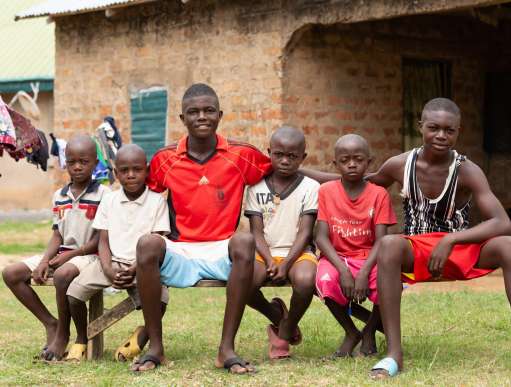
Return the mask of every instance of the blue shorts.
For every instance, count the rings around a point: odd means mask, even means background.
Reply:
[[[164,260],[160,270],[161,283],[170,287],[184,288],[193,286],[199,281],[203,279],[209,279],[227,281],[231,270],[231,263],[228,250],[229,239],[225,240],[209,242],[176,242],[165,239],[166,243],[166,252]]]

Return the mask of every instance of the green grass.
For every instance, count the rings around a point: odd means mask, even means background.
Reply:
[[[170,289],[170,304],[163,322],[166,354],[172,363],[153,372],[137,376],[128,371],[128,365],[114,362],[112,358],[116,348],[143,319],[140,312],[134,312],[105,332],[105,356],[104,360],[73,364],[49,365],[32,360],[44,343],[44,330],[40,324],[12,295],[0,279],[0,385],[63,385],[86,386],[157,385],[201,386],[205,385],[254,386],[357,386],[361,385],[434,386],[511,386],[511,325],[509,305],[503,293],[460,292],[444,293],[404,293],[402,319],[402,327],[405,356],[405,371],[395,379],[384,382],[373,382],[368,377],[368,371],[377,360],[358,358],[324,362],[320,358],[334,352],[342,338],[341,330],[324,306],[316,298],[300,324],[304,337],[303,344],[293,348],[293,359],[274,364],[267,359],[266,320],[251,309],[247,309],[237,339],[238,353],[255,363],[260,371],[252,376],[234,376],[212,367],[220,336],[225,298],[223,289]],[[0,254],[20,254],[42,251],[51,234],[50,222],[37,223],[0,223]],[[35,288],[51,311],[55,313],[54,288]],[[269,298],[278,295],[289,301],[290,290],[269,288],[264,291]],[[105,296],[106,308],[118,303],[125,295]],[[380,356],[384,354],[384,341],[382,335],[378,337]]]
[[[51,229],[51,221],[35,222],[13,222],[10,221],[6,222],[0,223],[0,254],[9,255],[13,255],[40,253],[44,251],[47,242],[50,238],[52,232]]]
[[[46,246],[44,243],[27,244],[13,243],[11,244],[4,244],[0,245],[0,254],[13,255],[25,254],[34,253],[42,253]]]
[[[136,375],[128,371],[126,364],[115,363],[111,358],[116,347],[142,320],[141,312],[135,312],[108,330],[105,336],[106,357],[102,360],[75,364],[48,365],[31,359],[39,350],[44,340],[42,327],[20,304],[10,293],[4,284],[0,282],[0,320],[3,326],[0,335],[0,385],[97,385],[101,386],[122,385],[172,385],[193,386],[212,385],[285,386],[375,385],[422,386],[511,386],[511,350],[509,307],[504,294],[466,292],[418,294],[405,294],[403,305],[403,328],[406,370],[392,381],[374,382],[368,379],[368,371],[376,360],[360,358],[323,362],[320,357],[334,352],[341,339],[341,331],[324,306],[316,298],[301,323],[304,340],[300,346],[293,348],[293,359],[271,364],[267,357],[266,321],[251,309],[246,311],[237,340],[239,353],[257,364],[259,372],[252,376],[234,376],[213,368],[213,361],[220,336],[225,296],[223,289],[170,289],[170,304],[163,323],[166,354],[172,363],[151,373]],[[43,300],[54,310],[54,290],[50,288],[36,288]],[[290,289],[265,289],[267,296],[279,295],[288,300]],[[119,302],[124,295],[106,296],[107,307]],[[383,337],[379,336],[379,352],[384,351]]]

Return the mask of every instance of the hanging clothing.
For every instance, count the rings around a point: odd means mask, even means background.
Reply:
[[[13,150],[16,148],[16,135],[14,126],[6,105],[0,95],[0,157],[3,152],[3,148]]]
[[[59,165],[61,169],[65,169],[66,168],[66,164],[65,149],[68,143],[64,140],[59,138],[56,138],[54,134],[50,133],[49,135],[52,141],[52,144],[50,150],[50,154],[53,156],[58,157],[58,159]]]
[[[111,184],[115,181],[112,164],[110,164],[104,153],[105,152],[100,141],[97,137],[92,137],[92,138],[96,145],[96,147],[98,162],[93,172],[93,179],[101,182],[102,184],[107,182]]]
[[[96,133],[96,138],[99,144],[102,153],[105,160],[109,167],[113,167],[113,164],[117,150],[110,144],[105,131],[105,122],[97,128]]]
[[[9,154],[17,161],[38,150],[41,146],[41,140],[36,130],[30,121],[30,120],[14,110],[6,106],[12,121],[16,134],[16,150],[8,150]]]
[[[110,116],[106,116],[104,121],[96,130],[96,134],[93,138],[96,143],[98,158],[99,161],[94,173],[97,175],[96,179],[106,182],[108,180],[111,184],[115,181],[115,177],[113,173],[115,159],[117,151],[122,146],[122,141],[117,127],[116,127],[114,118]]]
[[[47,164],[49,157],[49,149],[47,140],[45,135],[43,131],[36,129],[41,142],[41,147],[37,150],[32,153],[27,155],[27,162],[40,166],[43,171],[47,171]]]
[[[104,122],[109,124],[111,130],[106,129],[106,134],[108,139],[112,140],[117,150],[122,146],[122,139],[119,132],[118,128],[116,127],[115,120],[112,116],[107,116],[104,118]]]

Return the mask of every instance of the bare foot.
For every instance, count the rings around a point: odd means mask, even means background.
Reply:
[[[46,335],[46,342],[38,355],[33,358],[36,359],[44,359],[45,355],[45,353],[47,350],[49,346],[53,341],[55,337],[58,323],[58,320],[54,319],[50,324],[45,325]]]
[[[362,341],[360,349],[360,354],[364,356],[371,356],[377,354],[377,347],[376,343],[375,332],[362,331]]]
[[[340,346],[338,350],[334,352],[331,357],[333,359],[343,357],[351,357],[354,349],[362,339],[362,335],[358,332],[357,334],[346,334],[343,341]]]
[[[55,336],[55,338],[42,355],[43,359],[49,361],[57,360],[61,360],[64,356],[69,340],[69,334],[64,336]]]
[[[57,319],[54,319],[51,323],[45,326],[46,334],[46,347],[47,347],[54,341],[56,334],[57,329],[58,321]]]
[[[256,371],[255,367],[248,362],[237,356],[234,350],[227,350],[223,351],[220,349],[216,359],[215,360],[215,368],[225,368],[225,366],[228,366],[227,370],[231,373],[236,374],[241,374],[252,373]],[[229,363],[233,363],[230,366]]]

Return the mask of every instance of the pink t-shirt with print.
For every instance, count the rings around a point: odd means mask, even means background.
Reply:
[[[375,228],[377,224],[391,225],[396,223],[396,217],[394,213],[388,192],[384,188],[368,182],[362,192],[355,200],[351,200],[345,191],[341,181],[337,180],[322,184],[319,190],[319,206],[317,220],[328,223],[330,241],[339,255],[359,259],[366,259],[375,241]]]

